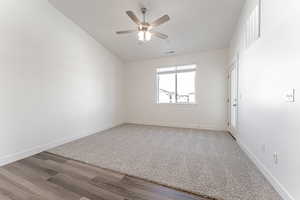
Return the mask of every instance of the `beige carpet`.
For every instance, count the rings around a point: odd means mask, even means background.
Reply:
[[[163,184],[193,192],[202,195],[207,195],[214,198],[228,200],[282,200],[254,165],[247,157],[232,138],[227,133],[163,127],[132,125],[128,124],[93,135],[59,147],[51,150],[50,152],[110,169],[157,182]]]

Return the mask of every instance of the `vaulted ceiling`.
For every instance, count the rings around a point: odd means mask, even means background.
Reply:
[[[177,55],[215,49],[227,48],[231,38],[240,13],[245,0],[48,0],[51,4],[86,31],[105,47],[125,61],[131,61],[155,58],[169,55],[165,52],[172,51]],[[123,35],[116,35],[114,31],[130,29],[134,29],[137,27],[128,17],[125,12],[132,9],[141,20],[142,16],[140,8],[144,6],[149,9],[147,16],[148,21],[152,21],[165,14],[169,15],[171,20],[155,29],[170,36],[166,41],[158,38],[153,38],[150,42],[142,43],[137,40],[137,34]]]

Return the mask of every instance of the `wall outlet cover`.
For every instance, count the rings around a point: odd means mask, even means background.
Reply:
[[[295,102],[295,89],[290,89],[288,90],[287,90],[285,94],[285,98],[286,102]]]

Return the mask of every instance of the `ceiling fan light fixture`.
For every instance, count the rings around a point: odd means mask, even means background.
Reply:
[[[137,25],[138,25],[138,28],[134,30],[117,31],[116,33],[119,34],[125,34],[137,32],[138,40],[144,42],[150,41],[152,38],[152,36],[155,36],[162,39],[166,39],[169,37],[168,36],[159,32],[153,31],[152,29],[165,23],[170,20],[170,17],[167,15],[165,15],[161,17],[154,21],[155,22],[150,23],[146,21],[146,14],[147,10],[146,8],[142,8],[141,11],[143,15],[143,19],[141,20],[139,20],[133,11],[126,11],[126,13],[131,20]]]
[[[144,41],[142,42],[149,41],[150,41],[152,37],[152,34],[148,31],[139,31],[138,33],[138,37],[139,41]]]
[[[145,41],[145,36],[144,31],[139,31],[138,34],[138,40],[141,41]]]
[[[152,34],[148,31],[146,31],[145,34],[145,39],[146,41],[150,41],[152,37]]]

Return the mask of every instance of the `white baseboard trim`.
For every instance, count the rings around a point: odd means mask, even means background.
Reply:
[[[149,122],[133,121],[129,121],[124,123],[131,124],[143,125],[158,126],[166,127],[179,128],[183,128],[196,129],[200,130],[217,131],[222,131],[227,132],[226,128],[222,128],[218,126],[208,126],[196,124],[186,124],[174,123],[156,122]]]
[[[86,134],[87,133],[61,139],[56,141],[41,145],[39,145],[29,149],[5,156],[1,157],[0,160],[0,167],[14,162],[39,153],[56,147],[73,141],[87,136],[95,134],[96,133],[90,133]],[[103,129],[97,132],[98,133],[121,125],[124,123],[119,123],[121,124],[114,125]]]
[[[270,183],[273,187],[279,194],[284,200],[295,200],[285,187],[279,182],[277,178],[272,175],[272,174],[258,158],[251,152],[249,148],[238,139],[237,138],[237,142],[241,148],[257,167],[262,173]]]

